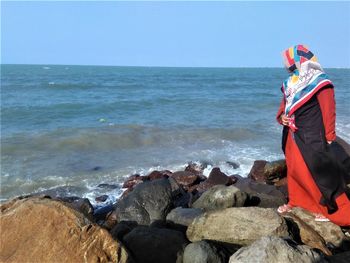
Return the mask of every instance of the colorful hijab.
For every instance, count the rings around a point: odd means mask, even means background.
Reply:
[[[289,117],[293,117],[293,113],[305,103],[318,91],[323,87],[327,85],[332,84],[328,77],[324,72],[315,55],[304,45],[296,45],[291,47],[283,52],[284,63],[286,67],[291,74],[283,83],[282,88],[285,98],[285,114]]]

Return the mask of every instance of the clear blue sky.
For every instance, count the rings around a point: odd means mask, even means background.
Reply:
[[[280,55],[282,50],[292,45],[300,43],[307,44],[318,57],[323,67],[350,67],[350,2],[1,2],[1,62],[19,64],[70,64],[93,65],[176,66],[262,67],[282,67]]]

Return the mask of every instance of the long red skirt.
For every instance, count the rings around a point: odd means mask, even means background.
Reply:
[[[338,210],[332,214],[328,214],[326,207],[319,204],[321,198],[321,194],[306,165],[297,145],[292,137],[292,133],[290,130],[286,144],[285,154],[287,166],[287,178],[289,198],[289,205],[301,207],[313,213],[321,213],[337,225],[344,226],[350,226],[350,202],[345,193],[336,198],[336,202],[338,206]]]

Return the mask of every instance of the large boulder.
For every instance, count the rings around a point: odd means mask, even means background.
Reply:
[[[191,224],[194,219],[198,216],[199,216],[204,213],[203,212],[201,209],[193,208],[184,208],[178,207],[174,209],[167,215],[166,220],[178,225],[187,226]]]
[[[192,205],[193,208],[199,208],[203,209],[207,211],[212,210],[222,209],[232,207],[240,207],[244,206],[247,198],[247,194],[241,191],[234,186],[217,185],[212,187],[201,195],[200,198],[195,201]]]
[[[191,244],[187,245],[184,251],[183,259],[183,263],[223,263],[227,262],[228,258],[225,252],[217,246],[208,242],[209,241],[198,241],[200,242],[189,243]]]
[[[178,231],[164,228],[149,227],[143,226],[138,226],[126,235],[124,236],[123,240],[125,245],[133,256],[133,258],[136,262],[145,263],[155,263],[153,262],[161,263],[182,262],[182,258],[184,249],[188,243],[188,242],[184,234]]]
[[[219,241],[237,245],[247,245],[264,236],[268,235],[285,236],[289,235],[287,225],[285,221],[274,209],[254,207],[235,207],[209,212],[207,212],[200,216],[195,218],[193,222],[189,226],[186,233],[189,240],[193,242],[206,239]]]
[[[286,240],[278,237],[272,236],[266,236],[256,241],[249,246],[243,247],[240,249],[230,257],[229,263],[248,263],[252,262],[259,263],[296,263],[294,262],[302,263],[327,262],[323,256],[323,255],[319,253],[304,245],[299,245],[295,244],[292,240]]]
[[[0,253],[0,262],[112,262],[126,262],[128,257],[126,251],[119,243],[115,241],[107,231],[92,223],[82,214],[64,204],[64,203],[47,198],[42,198],[35,197],[31,198],[17,199],[1,205],[0,226],[1,232]]]
[[[147,181],[137,185],[132,192],[118,202],[114,214],[116,215],[118,222],[123,221],[132,221],[137,223],[140,225],[148,225],[157,220],[165,220],[167,214],[172,207],[172,203],[173,191],[168,179],[159,179],[151,181]]]
[[[299,218],[314,230],[324,239],[326,243],[330,243],[335,247],[339,247],[343,245],[345,240],[347,239],[346,237],[339,226],[331,222],[319,222],[315,221],[314,216],[313,214],[304,209],[295,206],[290,214],[293,214]],[[286,214],[283,216],[290,217],[290,215]]]
[[[266,183],[273,183],[273,182],[282,178],[286,177],[286,173],[287,169],[285,160],[283,158],[282,160],[272,161],[273,162],[268,162],[264,160],[255,160],[248,177],[254,180],[255,181]]]
[[[187,171],[177,171],[179,172],[174,172],[171,176],[178,184],[183,186],[187,188],[193,185],[200,180],[198,174],[194,174],[193,172]]]

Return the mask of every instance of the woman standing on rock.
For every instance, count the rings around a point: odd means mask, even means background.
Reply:
[[[287,166],[287,178],[289,198],[289,203],[278,208],[279,213],[289,212],[295,206],[301,207],[315,214],[315,221],[331,221],[342,226],[350,226],[350,195],[345,180],[347,173],[346,169],[337,159],[331,150],[333,142],[336,138],[335,127],[335,110],[334,87],[314,55],[306,46],[296,45],[283,52],[284,63],[287,69],[291,74],[283,83],[282,87],[283,97],[277,116],[278,122],[283,125],[282,147],[285,154]]]

